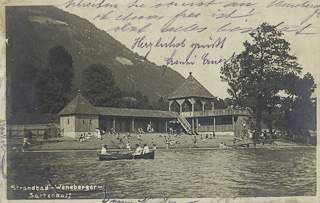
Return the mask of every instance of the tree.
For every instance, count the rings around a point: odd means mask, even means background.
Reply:
[[[113,107],[119,107],[121,100],[121,94],[120,90],[116,85],[116,83],[112,71],[107,68],[107,67],[100,64],[93,64],[83,71],[83,76],[81,86],[83,92],[86,97],[92,104],[96,106]]]
[[[273,115],[274,109],[281,104],[281,98],[278,93],[282,91],[287,91],[286,80],[286,75],[298,75],[301,73],[301,69],[296,61],[296,57],[289,54],[289,43],[280,37],[284,35],[273,26],[264,23],[254,32],[250,33],[250,35],[253,39],[253,43],[245,42],[244,43],[245,50],[237,56],[235,60],[232,63],[224,65],[221,69],[221,79],[229,84],[228,92],[232,97],[234,105],[240,108],[250,108],[256,121],[255,130],[257,134],[261,132],[261,126],[262,116],[265,112],[270,115],[268,121],[270,126]]]
[[[283,111],[282,118],[281,116],[283,126],[286,128],[288,133],[298,134],[302,135],[308,130],[312,128],[315,124],[315,113],[316,111],[314,103],[312,101],[311,96],[316,86],[314,82],[314,77],[308,73],[301,77],[293,75],[287,75],[287,91],[288,97],[284,99],[282,111]]]
[[[164,99],[161,95],[158,101],[157,108],[159,110],[168,110],[168,103],[164,101]]]
[[[52,72],[56,77],[60,83],[61,83],[63,88],[66,93],[70,93],[71,91],[71,87],[72,81],[74,77],[73,62],[72,57],[68,52],[63,46],[59,45],[49,49],[48,62],[49,67],[51,68]]]
[[[39,105],[37,108],[39,113],[50,113],[54,114],[57,113],[62,110],[65,106],[67,102],[67,98],[65,92],[62,85],[59,81],[58,79],[53,72],[49,70],[44,70],[39,77],[38,88],[36,91],[37,96],[39,99]]]

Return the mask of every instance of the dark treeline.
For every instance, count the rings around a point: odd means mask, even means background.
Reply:
[[[160,95],[158,100],[152,101],[140,91],[133,92],[121,91],[117,85],[112,71],[106,65],[98,64],[92,64],[83,71],[81,85],[79,88],[73,86],[74,73],[72,56],[62,45],[51,47],[48,51],[47,64],[40,68],[35,67],[33,64],[12,66],[8,71],[8,99],[7,118],[9,124],[19,124],[48,122],[52,122],[52,115],[57,115],[76,95],[80,89],[82,94],[95,106],[144,109],[163,110],[168,110],[168,101]],[[216,98],[215,101],[216,108],[226,108],[227,104],[224,100]],[[47,114],[49,119],[44,119],[41,115],[41,121],[37,120],[40,114]],[[57,116],[53,116],[57,122]]]

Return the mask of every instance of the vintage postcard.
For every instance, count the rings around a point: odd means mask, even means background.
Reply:
[[[74,202],[85,201],[107,203],[138,202],[142,203],[205,202],[319,202],[319,178],[317,159],[319,155],[317,103],[319,85],[320,1],[312,0],[152,0],[71,0],[41,1],[10,0],[1,2],[1,61],[1,106],[1,145],[0,202]]]

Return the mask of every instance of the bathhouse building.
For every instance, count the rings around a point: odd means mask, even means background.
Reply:
[[[217,132],[234,132],[236,136],[240,136],[248,121],[249,113],[247,110],[230,109],[214,109],[214,96],[195,79],[190,72],[189,77],[168,97],[169,101],[169,111],[151,110],[122,108],[100,107],[95,107],[79,93],[59,114],[60,118],[60,127],[64,135],[73,138],[78,138],[81,133],[95,132],[97,128],[108,132],[112,129],[116,132],[136,132],[139,128],[146,131],[148,126],[152,126],[153,132],[163,133],[167,132],[170,126],[188,133]]]
[[[148,125],[152,126],[154,132],[166,132],[168,127],[169,122],[177,117],[177,113],[175,112],[155,110],[134,109],[122,108],[100,107],[95,107],[79,93],[58,115],[60,116],[60,127],[63,132],[64,136],[75,138],[78,138],[80,134],[91,132],[91,133],[95,132],[97,128],[110,133],[111,127],[116,132],[136,132],[140,128],[146,131]]]

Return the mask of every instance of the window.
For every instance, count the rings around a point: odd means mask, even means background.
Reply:
[[[69,124],[69,118],[67,121],[67,124]]]
[[[92,120],[90,118],[90,126],[92,124]]]
[[[83,118],[83,124],[85,124],[85,120]]]

